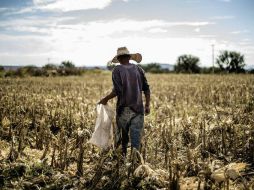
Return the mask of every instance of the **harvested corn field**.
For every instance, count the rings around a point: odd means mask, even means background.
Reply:
[[[1,79],[0,84],[0,189],[225,189],[254,189],[254,75],[197,75],[153,74],[147,75],[151,90],[151,114],[145,117],[145,133],[143,137],[141,153],[128,151],[128,160],[122,160],[119,148],[102,151],[88,143],[94,128],[96,116],[96,104],[102,96],[112,89],[111,73],[87,74],[81,77],[60,77]],[[114,108],[116,100],[109,103]]]

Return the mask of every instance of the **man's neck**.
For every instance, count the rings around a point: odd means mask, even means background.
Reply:
[[[125,62],[127,63],[120,63],[123,65],[130,65],[130,62]]]

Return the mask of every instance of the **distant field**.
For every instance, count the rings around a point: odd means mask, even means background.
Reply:
[[[138,168],[134,173],[130,172],[131,166],[126,166],[120,162],[117,155],[118,151],[101,152],[95,147],[87,143],[94,129],[96,115],[95,110],[97,102],[112,89],[111,73],[102,73],[94,74],[88,73],[81,77],[60,77],[0,79],[0,189],[34,189],[38,188],[53,189],[79,189],[158,189],[163,188],[180,189],[207,189],[254,189],[254,75],[204,75],[148,74],[147,76],[151,89],[151,114],[145,118],[145,134],[141,154],[144,160],[143,166]],[[110,102],[111,107],[115,105],[115,100]]]

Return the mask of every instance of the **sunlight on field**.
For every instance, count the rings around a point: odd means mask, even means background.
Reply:
[[[0,188],[12,189],[44,187],[51,189],[63,187],[70,188],[100,189],[104,187],[108,189],[149,189],[170,188],[193,189],[209,187],[213,189],[219,188],[238,189],[254,188],[253,168],[254,156],[254,75],[179,75],[169,74],[147,75],[151,90],[151,114],[145,118],[145,135],[143,139],[141,155],[144,159],[137,170],[127,178],[128,172],[124,165],[117,159],[118,151],[101,152],[90,144],[86,143],[94,130],[96,104],[106,93],[110,92],[112,85],[110,73],[86,74],[81,77],[59,77],[0,79],[0,117],[1,121],[0,134]],[[110,102],[110,106],[115,106],[116,100]]]

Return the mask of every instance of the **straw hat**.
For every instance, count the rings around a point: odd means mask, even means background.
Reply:
[[[113,63],[119,63],[119,61],[117,59],[118,56],[123,55],[130,55],[130,59],[136,61],[138,63],[140,63],[142,59],[142,55],[138,53],[132,54],[131,55],[126,47],[121,47],[117,49],[117,54],[112,60]]]

